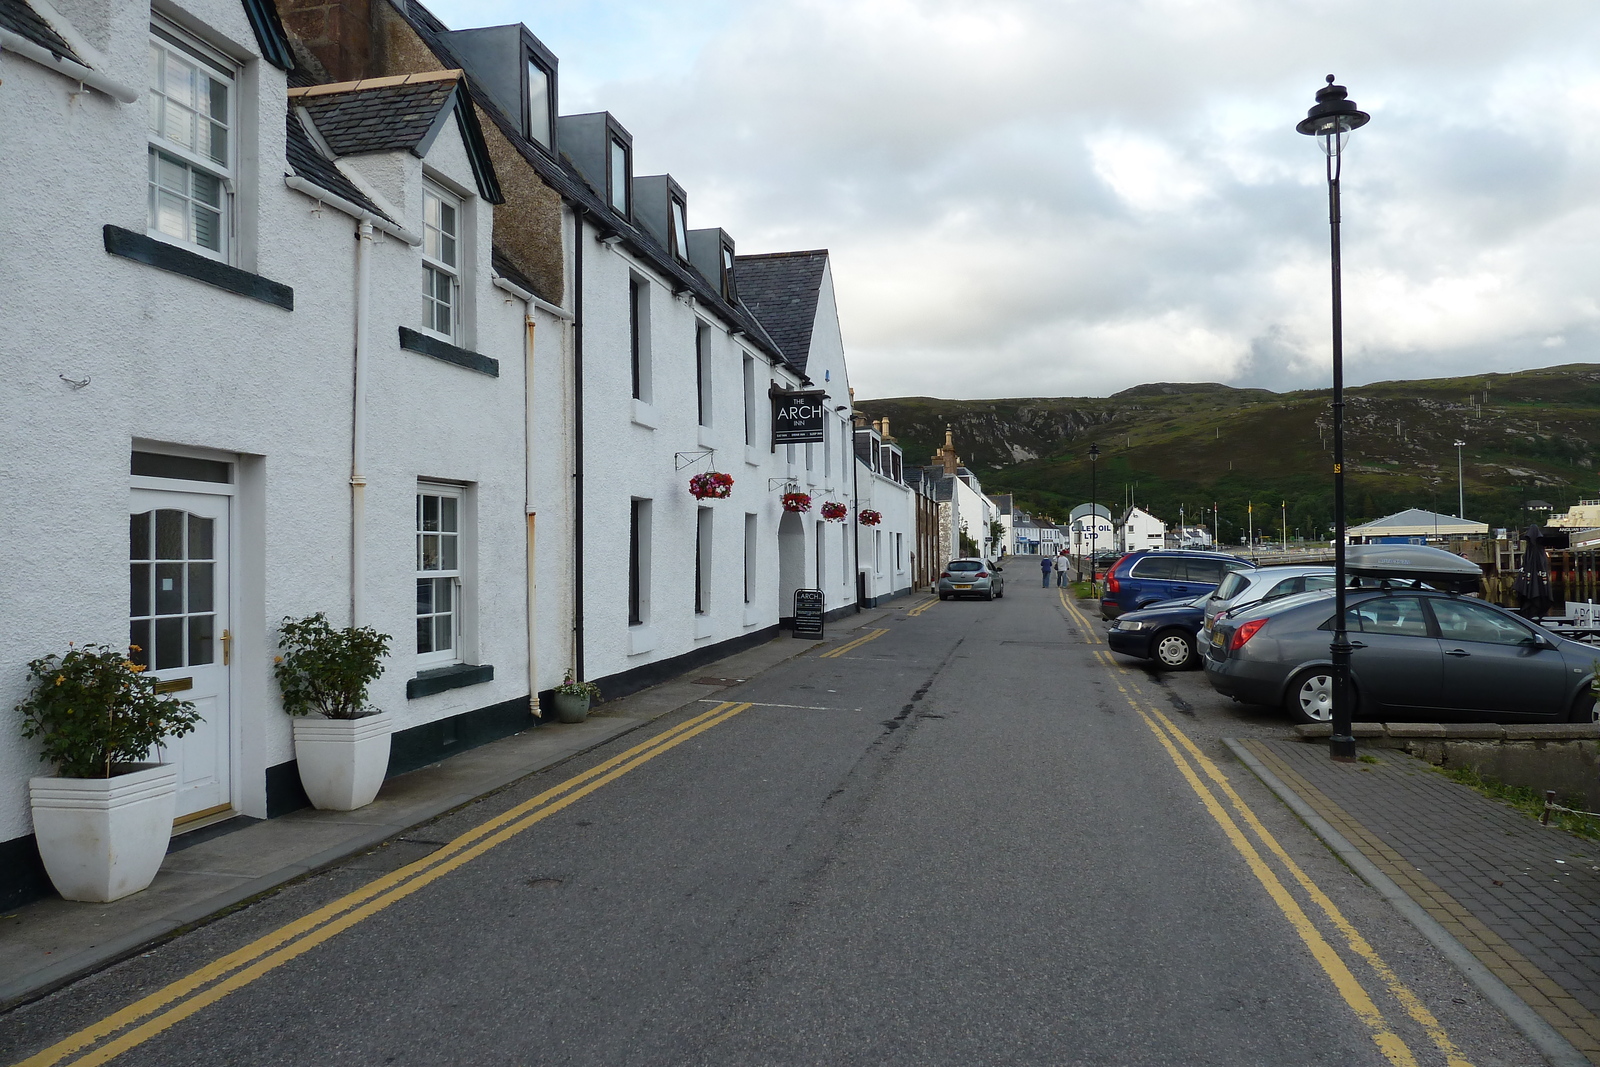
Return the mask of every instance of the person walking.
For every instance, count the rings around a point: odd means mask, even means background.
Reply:
[[[1053,564],[1051,556],[1041,556],[1042,583],[1042,587],[1047,588],[1050,586],[1051,573]]]
[[[1059,587],[1067,587],[1069,584],[1069,576],[1068,557],[1064,551],[1056,560],[1055,566],[1057,578],[1057,583]]]

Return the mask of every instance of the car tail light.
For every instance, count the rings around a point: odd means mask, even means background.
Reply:
[[[986,571],[979,571],[976,575],[977,578],[988,578],[990,574]]]
[[[1106,578],[1106,591],[1108,595],[1114,596],[1120,592],[1120,583],[1113,573]]]
[[[1254,637],[1266,624],[1267,619],[1257,619],[1243,623],[1234,631],[1229,645],[1230,651],[1235,651],[1240,649]]]
[[[950,573],[947,571],[943,571],[940,576],[943,579],[947,579],[950,577]]]

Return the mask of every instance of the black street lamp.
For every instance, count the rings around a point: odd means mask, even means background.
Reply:
[[[1091,564],[1091,595],[1093,593],[1097,579],[1097,560],[1096,556],[1097,540],[1097,461],[1100,453],[1097,444],[1092,443],[1089,450],[1091,461],[1091,511],[1089,517],[1089,532]]]
[[[1350,701],[1350,661],[1353,650],[1346,631],[1346,523],[1344,490],[1342,332],[1339,187],[1342,153],[1350,132],[1366,124],[1370,117],[1347,99],[1347,90],[1328,74],[1327,85],[1316,92],[1316,103],[1296,127],[1299,133],[1317,137],[1326,156],[1331,238],[1332,335],[1335,545],[1335,624],[1330,650],[1332,662],[1332,732],[1329,757],[1337,761],[1353,761],[1356,757]]]

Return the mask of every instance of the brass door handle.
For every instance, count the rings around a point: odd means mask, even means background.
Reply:
[[[222,647],[222,663],[225,667],[229,665],[231,656],[231,644],[233,639],[230,630],[224,629],[221,639]]]

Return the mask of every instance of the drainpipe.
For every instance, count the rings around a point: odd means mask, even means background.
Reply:
[[[370,263],[373,246],[373,224],[364,218],[357,225],[355,296],[353,405],[351,475],[351,617],[353,626],[363,626],[366,621],[364,578],[365,556],[364,531],[365,493],[364,458],[366,446],[366,404],[370,283]]]
[[[584,254],[586,230],[583,210],[575,207],[574,279],[572,334],[573,342],[572,374],[573,386],[573,503],[573,669],[576,680],[586,680],[584,657],[584,449],[585,436],[583,383],[584,273]]]

